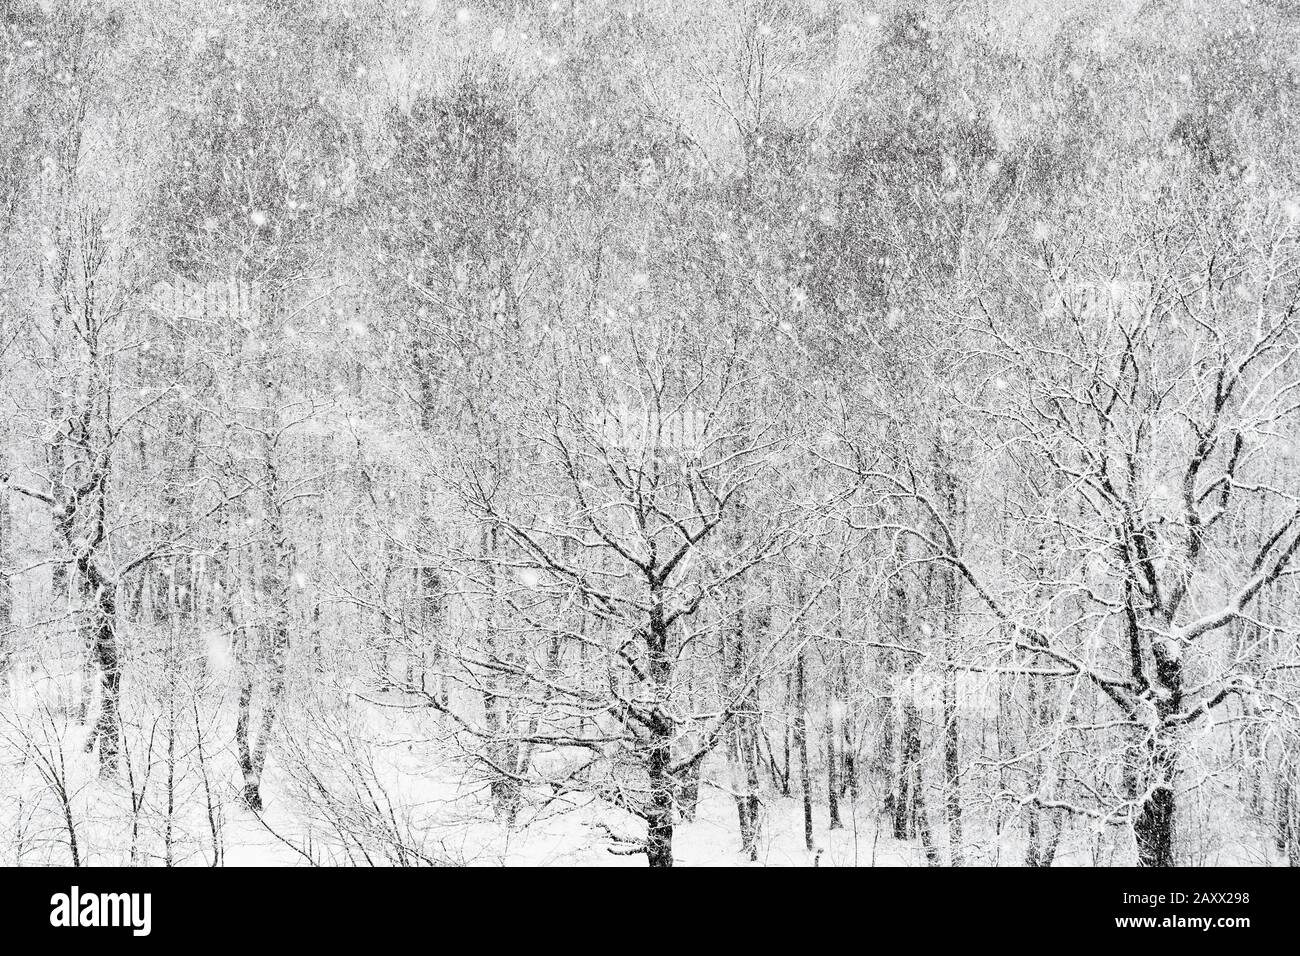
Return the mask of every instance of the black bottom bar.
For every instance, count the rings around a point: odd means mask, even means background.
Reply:
[[[1107,938],[1134,942],[1159,933],[1196,934],[1229,945],[1258,930],[1278,932],[1293,924],[1300,884],[1294,869],[1079,870],[731,870],[725,874],[687,870],[661,875],[621,870],[616,874],[584,870],[211,870],[13,869],[0,871],[0,905],[7,942],[39,936],[43,943],[73,934],[86,943],[109,939],[135,946],[156,942],[253,945],[380,944],[412,937],[481,936],[487,941],[571,938],[578,944],[640,939],[651,925],[690,927],[688,945],[696,949],[711,932],[732,946],[745,936],[796,933],[806,941],[828,933],[868,943],[879,934],[905,932],[921,941],[970,941],[1002,933],[1049,942]]]

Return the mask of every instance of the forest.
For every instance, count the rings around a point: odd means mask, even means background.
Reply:
[[[1300,865],[1300,16],[1292,0],[315,0],[0,0],[0,866],[1105,866]]]

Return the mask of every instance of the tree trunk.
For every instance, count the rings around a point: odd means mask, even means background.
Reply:
[[[257,650],[266,653],[267,687],[256,734],[251,733],[251,707],[256,666],[246,666],[241,690],[236,728],[237,747],[244,784],[243,794],[246,805],[254,811],[262,811],[263,805],[260,787],[270,740],[281,701],[285,691],[290,643],[290,600],[291,556],[279,494],[280,483],[273,449],[268,449],[265,464],[268,474],[266,498],[267,516],[267,540],[262,573],[261,597],[270,607],[272,616]],[[251,657],[259,656],[247,647],[245,652]]]
[[[121,678],[121,669],[115,631],[115,603],[110,586],[102,585],[97,589],[93,645],[94,658],[100,674],[100,707],[94,730],[94,737],[99,743],[99,768],[101,776],[112,777],[117,774],[120,749],[120,722],[119,709]]]
[[[702,761],[697,761],[680,772],[677,787],[678,791],[677,802],[683,820],[688,822],[694,820],[697,812],[700,790],[700,768]]]
[[[838,705],[832,694],[826,722],[826,736],[828,809],[829,819],[828,828],[832,830],[844,827],[839,812],[839,800],[840,786],[838,769],[839,755],[837,747],[840,735],[836,712]]]
[[[650,807],[647,817],[647,829],[646,850],[649,867],[673,867],[673,841],[674,833],[673,810],[673,781],[668,772],[671,748],[671,735],[657,734],[649,753],[647,765],[650,783]]]
[[[903,699],[902,692],[896,692],[894,699],[894,725],[898,730],[898,738],[895,744],[891,786],[892,799],[891,804],[894,839],[907,840],[914,836],[911,816],[913,802],[911,792],[910,751],[910,740],[907,728],[907,706]]]
[[[805,840],[806,848],[810,852],[814,850],[814,839],[811,774],[809,764],[807,741],[806,706],[805,653],[801,650],[798,656],[796,666],[796,711],[795,730],[796,744],[800,761]]]
[[[873,764],[873,771],[884,777],[884,790],[881,811],[891,823],[895,818],[896,808],[899,801],[897,764],[897,720],[896,699],[892,692],[879,700],[881,732],[881,743]],[[894,652],[884,654],[884,678],[888,688],[894,686],[896,672]]]
[[[1278,850],[1285,852],[1288,865],[1292,867],[1300,867],[1300,803],[1296,795],[1296,783],[1298,762],[1294,743],[1288,742],[1285,746],[1285,754],[1278,784],[1277,804]]]
[[[1036,805],[1032,804],[1026,807],[1026,847],[1025,866],[1030,867],[1038,867],[1042,865],[1042,821],[1045,813]],[[1041,679],[1031,674],[1026,677],[1026,716],[1025,727],[1026,741],[1031,741],[1043,724],[1039,699]],[[1034,775],[1032,781],[1034,787],[1041,788],[1044,772],[1041,748],[1034,748],[1033,769]]]
[[[899,839],[909,839],[918,834],[918,824],[928,824],[924,816],[924,805],[921,787],[921,773],[920,758],[921,750],[920,727],[920,715],[911,694],[910,685],[902,699],[902,735],[900,743],[899,776],[899,790],[900,798],[895,815],[895,836]]]
[[[963,866],[963,831],[960,762],[960,732],[957,707],[957,672],[953,665],[959,646],[961,582],[954,567],[945,565],[937,570],[937,581],[942,590],[941,601],[943,620],[944,655],[948,663],[942,676],[941,705],[944,734],[944,763],[945,805],[948,828],[950,861],[952,866]],[[960,517],[957,483],[948,446],[942,431],[936,436],[935,481],[949,528],[957,528]]]
[[[911,665],[907,653],[900,651],[889,651],[886,655],[885,664],[888,695],[886,699],[884,757],[887,779],[884,810],[891,821],[894,839],[905,840],[910,838],[910,776],[907,772],[904,698],[909,693]],[[902,537],[895,538],[884,616],[887,632],[898,647],[909,647],[909,596],[902,570],[907,558],[906,545]]]
[[[650,868],[673,867],[674,807],[675,781],[670,771],[674,725],[662,708],[656,708],[650,729],[650,741],[646,759],[647,774],[649,782],[649,800],[645,818],[647,823],[646,852]],[[651,585],[651,608],[647,639],[648,667],[647,675],[656,701],[664,704],[668,694],[673,664],[661,596],[657,586]]]
[[[1175,865],[1174,848],[1174,833],[1176,806],[1174,783],[1177,767],[1174,753],[1171,748],[1158,741],[1146,748],[1150,778],[1149,789],[1133,824],[1138,850],[1139,865],[1146,867],[1170,867]]]
[[[1140,866],[1148,867],[1170,867],[1175,865],[1176,778],[1178,773],[1177,742],[1172,732],[1163,729],[1163,721],[1180,710],[1182,703],[1183,671],[1180,648],[1168,639],[1158,638],[1151,643],[1156,666],[1155,680],[1157,729],[1140,747],[1146,772],[1138,777],[1146,780],[1145,795],[1134,824]]]
[[[960,755],[956,700],[956,673],[950,670],[943,678],[942,706],[945,734],[944,765],[945,770],[946,804],[949,839],[950,862],[952,866],[962,866],[964,862],[963,847],[963,827],[960,785]]]
[[[111,778],[117,774],[120,749],[120,725],[119,706],[121,679],[121,664],[116,637],[116,599],[114,583],[102,575],[91,549],[78,553],[77,567],[90,607],[89,640],[92,660],[99,676],[100,690],[100,707],[93,730],[87,741],[87,750],[99,744],[99,770],[102,777]]]

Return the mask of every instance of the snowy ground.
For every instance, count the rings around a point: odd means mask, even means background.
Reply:
[[[210,787],[194,774],[192,753],[175,780],[176,807],[170,818],[171,857],[176,865],[212,865],[218,844],[222,866],[387,865],[402,861],[393,846],[417,846],[422,860],[482,866],[645,866],[645,857],[611,854],[611,834],[643,837],[644,823],[595,799],[579,795],[564,803],[527,799],[517,827],[510,831],[494,820],[486,796],[455,759],[421,733],[411,717],[362,705],[335,709],[328,719],[286,724],[262,785],[266,811],[255,816],[239,800],[237,768],[229,746],[210,755]],[[135,752],[134,779],[101,780],[94,755],[84,751],[87,730],[66,713],[43,723],[27,707],[24,714],[4,713],[4,766],[0,767],[0,865],[72,863],[67,817],[49,768],[61,771],[81,865],[158,865],[164,862],[163,766],[154,761],[144,801],[134,810],[142,786],[140,754]],[[696,819],[677,824],[673,849],[677,866],[927,866],[918,841],[897,841],[876,815],[881,795],[865,790],[859,802],[840,801],[841,827],[831,831],[824,802],[814,804],[814,852],[805,848],[802,798],[765,795],[757,861],[741,854],[735,800],[717,781],[725,776],[721,760],[707,766]],[[1131,862],[1123,827],[1110,827],[1101,839],[1085,828],[1068,829],[1055,860],[1057,866],[1125,865]],[[1000,834],[982,831],[975,815],[967,821],[965,863],[1014,867],[1024,861],[1023,828],[1010,824]],[[1277,862],[1242,848],[1267,846],[1264,834],[1242,834],[1248,839],[1210,843],[1198,865],[1266,865]],[[338,799],[329,812],[304,797],[305,776]],[[292,744],[306,741],[312,764],[310,775],[295,769]],[[946,863],[946,834],[940,826],[933,836]],[[330,749],[340,741],[363,741],[359,749]],[[26,740],[27,759],[16,757],[15,744]],[[339,834],[362,834],[352,847]],[[215,729],[214,738],[226,737],[229,730]]]
[[[609,841],[595,824],[609,819],[609,814],[593,807],[551,817],[510,834],[490,823],[466,828],[460,846],[468,861],[479,865],[536,866],[645,866],[644,857],[615,855],[607,851]],[[813,866],[815,855],[804,848],[802,806],[798,799],[777,799],[770,804],[758,862],[753,864],[740,852],[734,806],[729,796],[717,792],[711,797],[702,797],[697,820],[676,826],[674,846],[676,866]],[[814,813],[821,866],[899,866],[924,865],[918,849],[884,836],[877,842],[873,825],[862,819],[856,829],[847,809],[844,828],[827,833],[825,811],[820,808]],[[303,865],[302,857],[267,832],[252,814],[241,810],[230,823],[230,841],[225,861],[229,866]],[[274,811],[268,811],[268,822],[274,827]]]

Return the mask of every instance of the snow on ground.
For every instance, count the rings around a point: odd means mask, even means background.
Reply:
[[[612,836],[643,837],[643,822],[594,798],[575,794],[562,801],[529,794],[514,830],[494,820],[486,792],[442,746],[421,735],[410,718],[362,706],[338,708],[326,718],[283,725],[263,782],[264,812],[256,816],[242,804],[235,783],[240,778],[229,746],[210,754],[211,794],[224,866],[389,865],[403,861],[403,848],[417,847],[421,860],[484,866],[645,866],[645,857],[611,854]],[[58,790],[50,784],[51,767],[58,768],[69,798],[79,862],[84,865],[158,865],[164,863],[159,766],[151,771],[149,795],[139,812],[133,812],[132,782],[124,771],[116,781],[101,780],[95,755],[84,751],[87,728],[77,723],[73,709],[4,713],[0,786],[0,864],[71,863],[71,842]],[[897,841],[876,813],[881,795],[865,791],[860,801],[841,800],[842,827],[830,831],[826,805],[814,805],[814,852],[805,848],[802,797],[764,796],[762,830],[756,861],[741,853],[735,800],[716,780],[725,775],[708,766],[695,820],[678,823],[673,844],[676,866],[926,866],[918,841]],[[191,770],[178,779],[178,808],[172,820],[172,859],[176,865],[211,865],[214,855],[207,792]],[[1087,830],[1073,827],[1062,841],[1056,866],[1128,864],[1122,828],[1111,828],[1102,844]],[[1024,860],[1021,829],[1010,825],[1000,834],[981,832],[975,819],[967,821],[967,864],[1017,866]],[[1269,865],[1274,860],[1242,857],[1241,844],[1209,844],[1203,864]],[[313,797],[313,787],[326,789],[337,802],[325,807]],[[294,752],[312,762],[309,775],[293,759]],[[940,848],[947,847],[942,826],[933,835]],[[16,756],[19,743],[29,748],[26,761]],[[381,812],[365,805],[376,794]],[[135,792],[141,784],[137,761]]]

